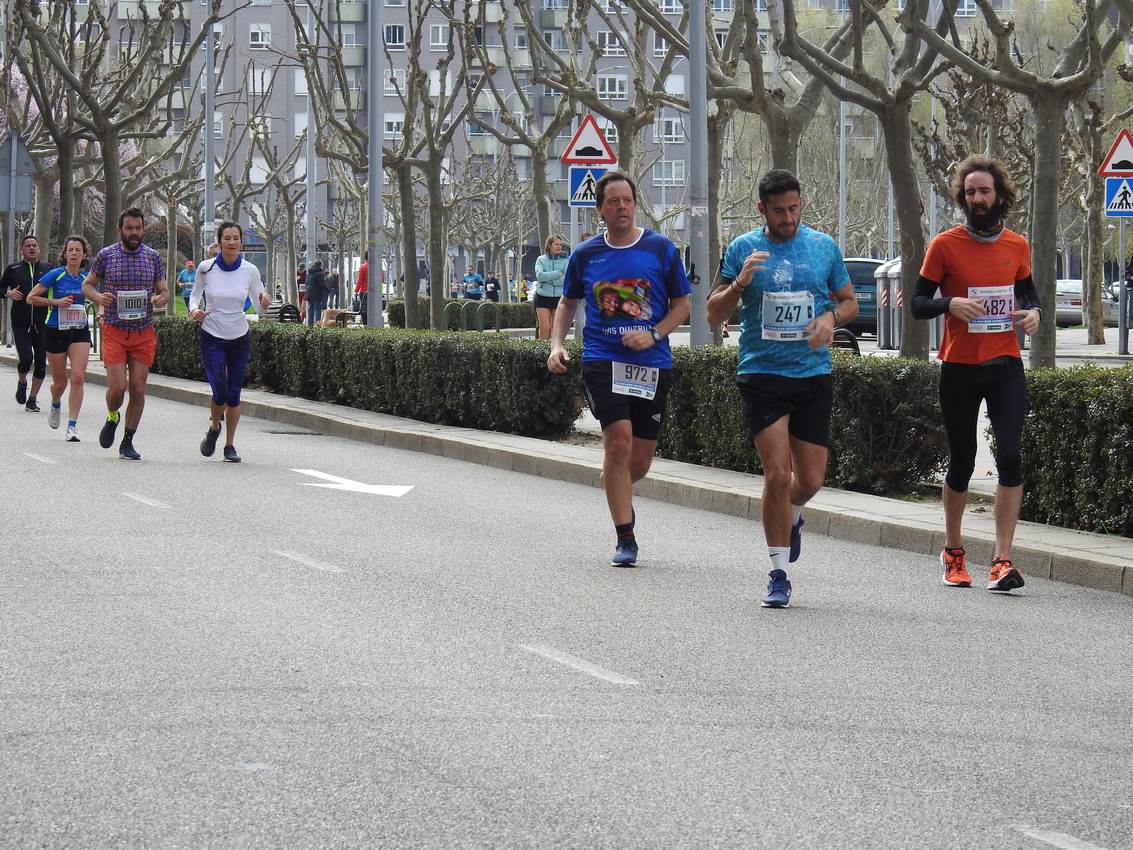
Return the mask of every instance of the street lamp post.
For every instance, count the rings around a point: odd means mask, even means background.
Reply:
[[[367,252],[370,259],[369,274],[371,296],[368,300],[367,323],[374,328],[384,326],[383,302],[385,283],[382,262],[384,249],[381,229],[384,217],[382,189],[383,164],[382,159],[382,138],[384,126],[381,73],[382,39],[381,10],[382,0],[370,0],[368,12],[367,85],[368,149],[367,157],[369,174],[367,188],[368,193]]]
[[[706,2],[693,2],[688,4],[689,12],[690,147],[689,238],[692,269],[701,284],[693,287],[690,321],[690,342],[693,347],[710,345],[714,340],[707,319],[708,288],[713,277],[708,265],[708,171]]]

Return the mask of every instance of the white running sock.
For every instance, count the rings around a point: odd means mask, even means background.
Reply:
[[[797,525],[802,514],[802,506],[792,505],[792,510],[793,514],[792,525]]]
[[[768,550],[772,565],[772,569],[778,569],[786,571],[789,565],[789,555],[790,551],[789,547],[768,547]]]

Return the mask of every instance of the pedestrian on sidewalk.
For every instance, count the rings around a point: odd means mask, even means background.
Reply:
[[[47,313],[46,309],[33,307],[26,299],[36,284],[50,269],[49,265],[39,260],[39,247],[37,238],[30,234],[24,236],[20,241],[21,261],[8,266],[0,279],[0,298],[6,296],[11,302],[11,324],[18,357],[16,399],[29,412],[40,412],[36,396],[46,376],[46,351],[43,334]],[[32,373],[29,392],[28,372]]]
[[[164,308],[168,295],[160,253],[143,244],[144,215],[139,208],[130,208],[119,216],[119,242],[100,250],[83,285],[84,296],[103,308],[101,354],[107,377],[106,401],[108,414],[99,436],[100,446],[107,449],[112,446],[120,419],[119,411],[129,388],[129,402],[126,410],[124,435],[119,447],[119,456],[131,460],[142,459],[132,443],[144,409],[146,382],[156,354],[156,335],[154,327],[154,309]]]
[[[574,319],[579,298],[585,300],[586,314],[581,371],[583,389],[592,412],[603,428],[603,485],[617,540],[612,566],[633,567],[638,558],[632,485],[648,473],[664,419],[667,395],[672,381],[672,358],[668,335],[689,316],[691,288],[675,245],[663,235],[635,225],[637,191],[632,179],[618,171],[607,172],[596,184],[596,207],[607,227],[603,238],[594,238],[571,254],[566,268],[563,295],[554,318],[548,367],[553,374],[565,374],[569,360],[564,341]],[[614,314],[605,313],[599,299],[608,291],[617,295],[619,310]]]
[[[534,299],[537,320],[536,339],[545,339],[550,337],[552,323],[559,301],[563,294],[564,280],[569,257],[564,248],[564,242],[561,236],[552,233],[545,242],[545,252],[536,259],[535,272],[537,283]]]
[[[725,321],[742,301],[737,385],[747,418],[748,432],[763,465],[762,522],[771,565],[767,594],[761,600],[762,607],[788,608],[792,589],[786,569],[801,556],[802,509],[823,485],[827,467],[833,388],[829,347],[836,326],[852,321],[859,311],[853,287],[838,246],[832,238],[801,223],[804,203],[799,182],[789,170],[773,169],[760,179],[758,209],[765,219],[764,225],[734,239],[725,251],[720,283],[708,299],[708,322],[716,326]]]
[[[200,446],[201,455],[209,458],[214,453],[223,418],[226,431],[223,459],[237,464],[241,459],[234,445],[234,436],[240,417],[240,397],[252,343],[244,305],[250,299],[264,309],[272,304],[256,266],[242,259],[242,229],[236,222],[226,221],[218,226],[219,257],[201,262],[190,297],[190,316],[201,324],[200,343],[202,362],[212,391],[209,427]],[[207,300],[208,310],[202,309],[202,298]]]
[[[995,511],[996,544],[986,589],[1003,592],[1024,586],[1023,574],[1012,563],[1011,551],[1022,500],[1021,436],[1027,408],[1027,388],[1016,328],[1031,336],[1038,330],[1042,314],[1031,272],[1029,244],[1022,235],[1006,228],[1005,221],[1017,198],[1014,184],[1000,160],[974,154],[958,164],[950,186],[955,202],[965,216],[965,223],[936,235],[926,253],[911,305],[913,317],[925,321],[945,314],[944,333],[938,357],[942,361],[939,390],[941,408],[949,444],[949,467],[942,487],[946,529],[941,561],[944,585],[959,587],[972,586],[961,531],[968,487],[976,463],[978,417],[981,404],[985,401],[995,437],[998,480]]]
[[[368,249],[364,254],[362,263],[359,268],[356,279],[355,286],[355,294],[358,302],[357,309],[360,315],[361,324],[366,325],[368,321]]]
[[[82,236],[72,235],[65,241],[60,259],[61,265],[45,274],[27,297],[32,306],[47,308],[48,313],[44,330],[44,342],[52,378],[50,390],[51,404],[48,415],[48,424],[53,430],[60,426],[62,393],[69,387],[68,420],[65,436],[67,442],[80,442],[77,432],[77,422],[84,396],[85,380],[92,341],[83,291],[84,270],[89,252],[88,244]],[[69,377],[67,367],[69,358],[71,367]]]
[[[306,322],[309,327],[317,326],[326,303],[326,277],[321,261],[316,259],[307,270],[304,279],[304,283],[306,298]]]

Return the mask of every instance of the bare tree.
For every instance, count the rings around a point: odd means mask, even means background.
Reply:
[[[1032,181],[1032,268],[1041,303],[1054,305],[1057,260],[1059,195],[1065,115],[1071,103],[1083,96],[1102,74],[1107,59],[1122,41],[1119,30],[1113,27],[1103,45],[1098,35],[1113,4],[1108,0],[1085,0],[1080,27],[1075,36],[1061,51],[1049,75],[1027,69],[1013,37],[1014,24],[1001,20],[988,0],[976,0],[995,43],[994,66],[985,66],[968,54],[955,36],[950,41],[911,12],[911,2],[898,19],[908,33],[915,34],[954,64],[974,77],[1024,95],[1030,101],[1035,129],[1035,163]],[[1055,366],[1055,322],[1043,322],[1032,340],[1030,362],[1033,367]],[[1118,0],[1124,17],[1133,11],[1133,1]],[[949,8],[954,8],[955,0],[949,0]]]

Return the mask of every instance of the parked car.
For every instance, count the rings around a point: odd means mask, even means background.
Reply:
[[[885,261],[871,258],[846,258],[845,262],[859,305],[859,313],[855,320],[846,326],[856,335],[866,334],[877,335],[877,307],[876,284],[874,272]]]
[[[1056,324],[1061,326],[1083,325],[1083,281],[1079,279],[1062,279],[1056,281]],[[1109,289],[1102,287],[1101,292],[1103,323],[1108,326],[1117,326],[1119,317],[1119,305],[1117,300]]]

